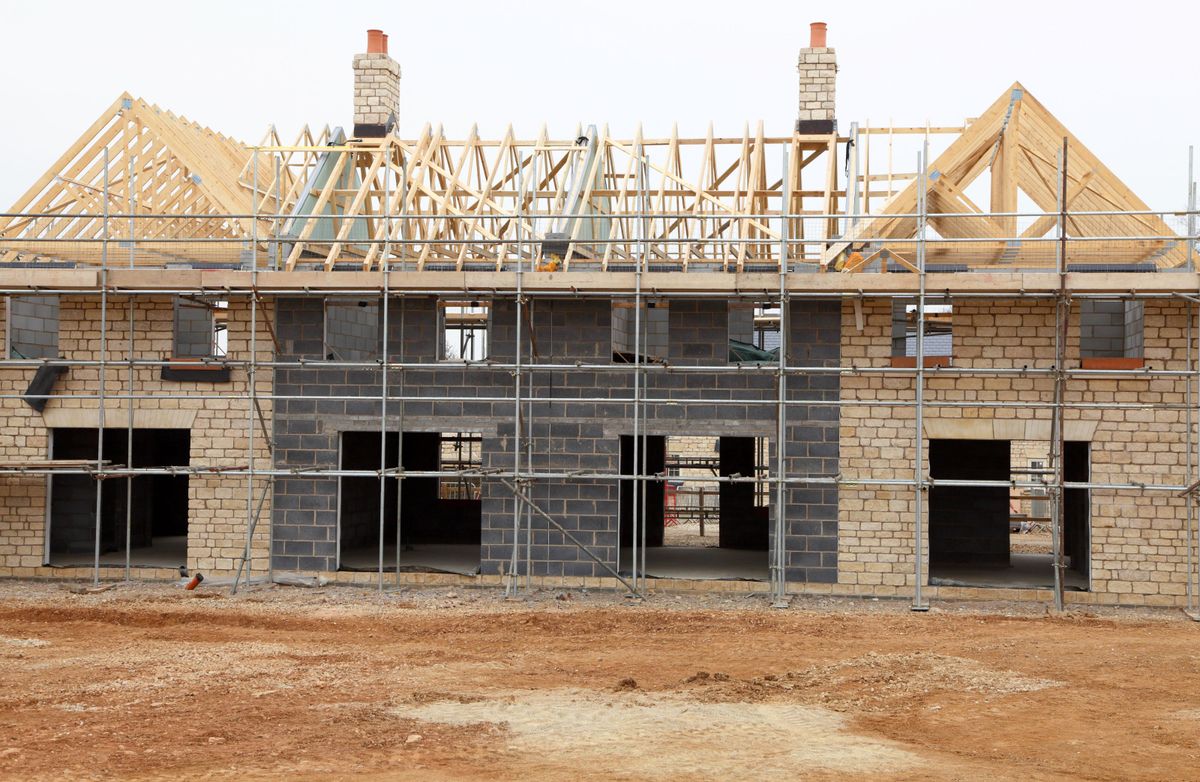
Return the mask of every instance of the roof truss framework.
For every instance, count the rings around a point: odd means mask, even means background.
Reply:
[[[123,93],[10,210],[20,216],[0,218],[0,261],[14,261],[20,256],[69,258],[82,263],[100,262],[105,238],[135,249],[135,263],[159,265],[174,260],[237,260],[245,240],[253,234],[252,221],[245,216],[255,212],[252,191],[238,182],[251,156],[246,145],[172,113]],[[230,241],[207,244],[199,259],[194,247],[184,248],[176,243],[191,239],[222,239]],[[265,182],[270,169],[260,167]]]
[[[1147,212],[1150,208],[1021,85],[1017,82],[959,135],[941,155],[928,166],[928,223],[940,240],[926,247],[927,259],[986,266],[1035,267],[1055,264],[1056,242],[1034,240],[1057,236],[1059,201],[1059,154],[1064,138],[1068,145],[1066,209],[1075,212]],[[1118,237],[1169,237],[1175,233],[1158,215],[1074,215],[1068,218],[1067,237],[1088,237],[1102,241],[1068,242],[1072,260],[1108,263],[1133,263],[1151,261],[1162,267],[1178,266],[1184,261],[1186,244],[1175,240],[1131,240]],[[834,263],[843,252],[857,245],[865,245],[866,256],[889,255],[901,262],[915,250],[915,243],[904,241],[916,236],[916,218],[909,216],[917,211],[918,182],[914,180],[885,206],[881,216],[861,222],[842,242],[832,245],[824,261]],[[1016,216],[996,214],[1018,212],[1018,192],[1024,193],[1045,215],[1020,226]],[[983,208],[967,197],[967,190],[986,173],[989,177],[989,202]],[[862,261],[842,265],[845,271],[858,271],[866,266]]]
[[[296,199],[309,201],[285,232],[287,269],[317,261],[329,269],[338,262],[360,259],[364,269],[401,262],[422,269],[500,268],[519,257],[560,268],[610,269],[645,255],[653,264],[685,270],[695,264],[742,269],[748,264],[778,264],[786,178],[780,174],[784,154],[788,159],[793,238],[830,229],[829,221],[803,217],[830,213],[837,209],[836,136],[765,138],[761,124],[737,138],[714,138],[711,128],[703,139],[680,139],[674,130],[669,138],[620,140],[604,129],[580,128],[571,140],[552,140],[544,129],[534,140],[518,140],[510,127],[499,141],[481,139],[474,127],[464,140],[447,140],[441,129],[426,126],[415,140],[354,141],[319,151],[306,178],[310,184]],[[815,185],[805,190],[803,171],[815,165]],[[791,259],[803,260],[804,248],[793,246]]]
[[[422,270],[501,270],[519,258],[545,269],[614,270],[643,257],[657,270],[760,270],[778,266],[785,236],[789,261],[860,272],[877,259],[912,268],[917,187],[915,178],[873,216],[852,216],[873,178],[851,167],[846,188],[839,184],[840,150],[837,136],[766,137],[761,123],[733,137],[680,138],[675,128],[664,138],[615,138],[606,128],[578,127],[572,139],[551,139],[544,128],[535,139],[517,139],[511,127],[498,139],[482,139],[475,129],[458,141],[427,124],[416,138],[345,139],[340,130],[302,130],[289,144],[272,128],[253,148],[125,94],[120,97],[13,207],[13,217],[0,218],[0,261],[44,259],[98,264],[111,244],[134,264],[217,262],[244,265],[252,255],[262,264],[288,269],[392,266]],[[1104,239],[1070,242],[1071,259],[1175,266],[1184,262],[1185,245],[1161,218],[1147,214],[1091,215],[1079,212],[1146,212],[1149,208],[1018,83],[966,128],[929,167],[930,260],[1015,268],[1053,265],[1055,256],[1057,230],[1058,150],[1064,137],[1070,145],[1067,197],[1069,236]],[[1007,215],[1018,208],[1018,193],[1023,193],[1046,215],[1026,220]],[[983,206],[975,183],[986,175],[990,181]]]

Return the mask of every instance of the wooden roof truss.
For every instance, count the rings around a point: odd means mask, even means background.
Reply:
[[[239,173],[245,169],[250,153],[243,144],[159,107],[123,93],[13,206],[14,216],[0,218],[0,262],[22,259],[67,259],[81,263],[101,263],[107,244],[113,263],[132,254],[134,263],[160,265],[166,262],[237,261],[254,229],[248,216],[255,210],[250,190],[239,184]],[[190,245],[188,240],[221,240]]]
[[[727,138],[680,139],[674,129],[668,138],[622,140],[611,136],[607,128],[578,128],[575,137],[565,140],[550,139],[544,130],[533,140],[518,140],[510,127],[499,140],[482,140],[474,128],[463,140],[446,139],[442,129],[427,125],[416,138],[354,141],[321,150],[310,162],[321,174],[305,178],[316,185],[296,198],[309,200],[302,229],[287,237],[285,269],[317,263],[325,268],[358,260],[365,270],[399,262],[417,269],[500,269],[519,258],[545,267],[607,269],[629,263],[644,253],[651,264],[684,270],[695,264],[741,269],[756,264],[779,263],[785,179],[780,172],[786,150],[791,182],[800,183],[807,168],[815,184],[791,188],[791,214],[829,214],[838,204],[835,136],[766,138],[760,123],[754,132]],[[787,229],[793,238],[828,228],[828,221],[797,217]],[[788,254],[803,261],[806,250],[796,244]],[[810,262],[819,260],[819,250],[807,250]]]
[[[933,241],[925,246],[928,261],[1014,268],[1054,266],[1059,242],[1034,240],[1057,237],[1060,179],[1058,158],[1064,137],[1068,146],[1066,206],[1069,212],[1147,212],[1150,208],[1134,193],[1018,82],[974,121],[928,167],[928,221]],[[1163,268],[1183,263],[1187,246],[1164,220],[1154,215],[1120,214],[1069,214],[1067,222],[1068,258],[1071,263],[1154,263]],[[846,271],[861,271],[875,258],[891,259],[908,267],[915,256],[916,214],[919,183],[915,178],[886,204],[880,216],[858,221],[842,241],[831,245],[824,260]],[[981,207],[967,195],[968,188],[986,176],[989,200]],[[1024,193],[1043,215],[1018,218],[1008,213],[1019,212],[1018,193]],[[1083,236],[1087,241],[1070,241]]]
[[[779,267],[785,243],[789,269],[805,263],[848,271],[914,265],[918,177],[871,175],[868,152],[865,172],[836,135],[767,137],[761,122],[732,137],[681,138],[674,127],[667,137],[615,138],[606,127],[578,127],[573,137],[519,139],[510,126],[499,139],[482,139],[474,127],[463,139],[448,139],[440,127],[426,125],[415,138],[347,139],[339,129],[303,130],[288,142],[271,127],[257,146],[249,146],[126,94],[120,97],[0,220],[0,261],[37,260],[145,265],[212,263],[312,269],[396,267],[417,270],[503,270],[520,261],[542,270],[617,270],[643,257],[654,270],[768,271]],[[1056,236],[1059,186],[1057,156],[1064,137],[1069,145],[1067,200],[1070,257],[1075,262],[1182,264],[1186,247],[1171,229],[1149,208],[1018,83],[964,128],[937,128],[956,137],[928,168],[929,260],[1013,268],[1053,266]],[[1017,219],[1020,192],[1045,214]],[[988,180],[986,209],[978,204],[983,176]]]

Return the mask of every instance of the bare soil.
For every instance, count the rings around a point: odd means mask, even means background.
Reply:
[[[1014,553],[1049,554],[1053,552],[1053,545],[1051,533],[1045,532],[1027,532],[1010,534],[1010,551]]]
[[[664,528],[664,546],[679,546],[693,548],[714,548],[719,546],[720,528],[718,521],[706,522],[704,526],[704,535],[700,535],[700,523],[696,522],[680,522]]]
[[[638,603],[610,593],[542,592],[511,602],[495,591],[445,588],[384,593],[346,588],[261,588],[232,597],[210,587],[191,594],[173,586],[121,586],[97,594],[75,594],[63,585],[0,583],[0,779],[300,779],[335,778],[465,780],[995,779],[1179,780],[1200,776],[1200,626],[1176,612],[1098,610],[1051,617],[1041,605],[943,604],[927,614],[911,614],[903,602],[797,599],[789,610],[770,609],[762,596],[655,596]]]

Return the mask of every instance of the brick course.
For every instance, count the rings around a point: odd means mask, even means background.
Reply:
[[[151,397],[135,401],[134,426],[191,429],[190,464],[218,467],[246,466],[248,453],[247,424],[250,419],[247,372],[235,368],[230,383],[221,385],[222,398],[205,400],[185,398],[196,385],[162,380],[159,367],[137,367],[134,372],[134,389]],[[189,477],[188,567],[215,575],[231,573],[244,548],[246,530],[247,478],[200,473]],[[16,399],[4,399],[0,419],[6,433],[0,452],[9,461],[46,459],[49,455],[49,420],[67,420],[71,426],[95,427],[99,400],[81,397],[98,393],[100,372],[97,366],[74,366],[59,381],[43,415]],[[0,576],[62,576],[70,571],[44,567],[47,482],[45,476],[0,476]],[[59,303],[59,352],[65,360],[98,360],[100,355],[100,297],[63,295]],[[174,308],[171,296],[136,297],[134,359],[170,358],[174,348]],[[107,359],[124,360],[128,354],[128,297],[108,296]],[[233,300],[228,311],[228,356],[235,360],[249,357],[249,300]],[[0,367],[0,386],[8,393],[23,393],[35,369]],[[111,366],[105,369],[106,391],[113,395],[128,393],[128,368]],[[105,403],[106,427],[125,427],[128,401],[109,398]],[[266,567],[267,525],[263,523],[254,538],[251,564],[256,570]],[[269,466],[271,457],[256,421],[254,451],[257,465]],[[259,370],[254,384],[259,394],[271,395],[271,373]],[[270,341],[259,325],[258,361],[271,360]],[[270,398],[259,402],[268,421],[272,410]],[[265,304],[258,309],[265,322],[271,311]],[[155,392],[184,398],[154,398]],[[261,480],[255,488],[256,502],[261,490]],[[264,512],[271,512],[268,496]]]
[[[390,394],[430,398],[388,402],[389,431],[481,431],[483,468],[510,470],[513,463],[514,434],[512,401],[443,401],[435,397],[503,397],[512,395],[512,373],[483,367],[459,368],[438,364],[436,300],[412,297],[390,303],[389,354],[394,361],[430,363],[430,368],[389,374]],[[632,377],[626,373],[595,371],[539,371],[534,368],[524,376],[524,394],[556,397],[556,401],[533,403],[532,464],[534,470],[619,472],[619,435],[632,434]],[[349,370],[317,367],[276,371],[276,387],[279,394],[345,393],[364,397],[362,401],[287,400],[279,403],[275,427],[279,466],[336,466],[338,432],[379,428],[380,370]],[[275,563],[283,569],[331,570],[336,566],[337,480],[297,476],[277,484]],[[613,332],[610,302],[597,300],[537,300],[523,325],[523,363],[611,362]],[[533,500],[607,563],[617,562],[618,483],[614,479],[539,480],[527,488]],[[796,580],[833,581],[836,573],[836,490],[788,489],[789,576]],[[681,405],[672,401],[644,404],[645,433],[757,436],[775,438],[775,407],[770,405]],[[671,366],[723,364],[728,356],[726,302],[675,300],[668,305],[667,358]],[[673,400],[775,400],[775,377],[763,373],[675,374],[647,369],[642,395]],[[789,413],[788,469],[834,472],[837,466],[836,407],[795,407]],[[835,304],[798,302],[793,305],[792,359],[836,365],[840,315]],[[497,479],[482,480],[482,574],[500,574],[511,557],[514,503],[511,491]],[[534,518],[533,574],[574,579],[601,576],[605,571],[576,550],[561,532]],[[287,299],[279,301],[279,338],[288,358],[319,359],[322,309],[319,299]],[[512,301],[493,302],[490,355],[495,361],[512,361],[515,353],[516,309]],[[837,398],[836,377],[790,381],[790,398],[823,401]]]
[[[1185,503],[1168,493],[1095,490],[1091,491],[1091,589],[1097,602],[1181,605],[1185,591]],[[909,488],[843,487],[839,512],[839,583],[863,594],[910,595],[913,586],[914,494]],[[1067,433],[1095,430],[1089,437],[1092,482],[1187,484],[1185,411],[1175,410],[1067,409]],[[912,402],[914,393],[913,377],[875,375],[843,378],[840,465],[844,478],[913,478],[914,408],[854,406],[854,400]],[[1046,369],[1054,364],[1054,306],[1052,302],[971,299],[954,302],[954,366]],[[986,439],[1030,440],[1049,437],[1050,410],[1025,408],[929,408],[925,412],[926,433]],[[1053,380],[1046,376],[941,377],[931,374],[926,377],[926,402],[1053,401]],[[1182,379],[1087,378],[1068,381],[1066,401],[1093,403],[1184,403],[1185,385]],[[1158,369],[1185,369],[1187,309],[1177,302],[1151,300],[1144,303],[1144,351],[1147,362]],[[843,306],[843,362],[859,366],[887,366],[890,352],[890,304],[885,299],[862,303],[864,329],[857,330],[853,304]],[[1077,306],[1072,313],[1066,353],[1069,367],[1079,367],[1080,320]]]

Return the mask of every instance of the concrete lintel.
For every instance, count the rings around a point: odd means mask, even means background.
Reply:
[[[776,425],[774,421],[756,421],[738,420],[703,422],[695,420],[649,420],[642,423],[640,434],[651,436],[736,437],[765,437],[773,440],[776,434]],[[632,421],[609,421],[604,424],[604,433],[606,437],[614,438],[623,435],[633,435]]]
[[[1049,441],[1051,434],[1051,424],[1049,420],[1007,419],[958,419],[927,417],[923,421],[925,436],[930,439],[1024,440],[1035,441]],[[1093,441],[1099,422],[1092,420],[1069,420],[1064,422],[1064,439],[1068,441]]]
[[[193,429],[198,411],[181,409],[152,409],[148,410],[134,409],[134,429]],[[48,407],[43,414],[43,419],[47,428],[97,428],[99,424],[98,409],[88,409]],[[128,428],[128,410],[123,408],[105,406],[105,428]]]

